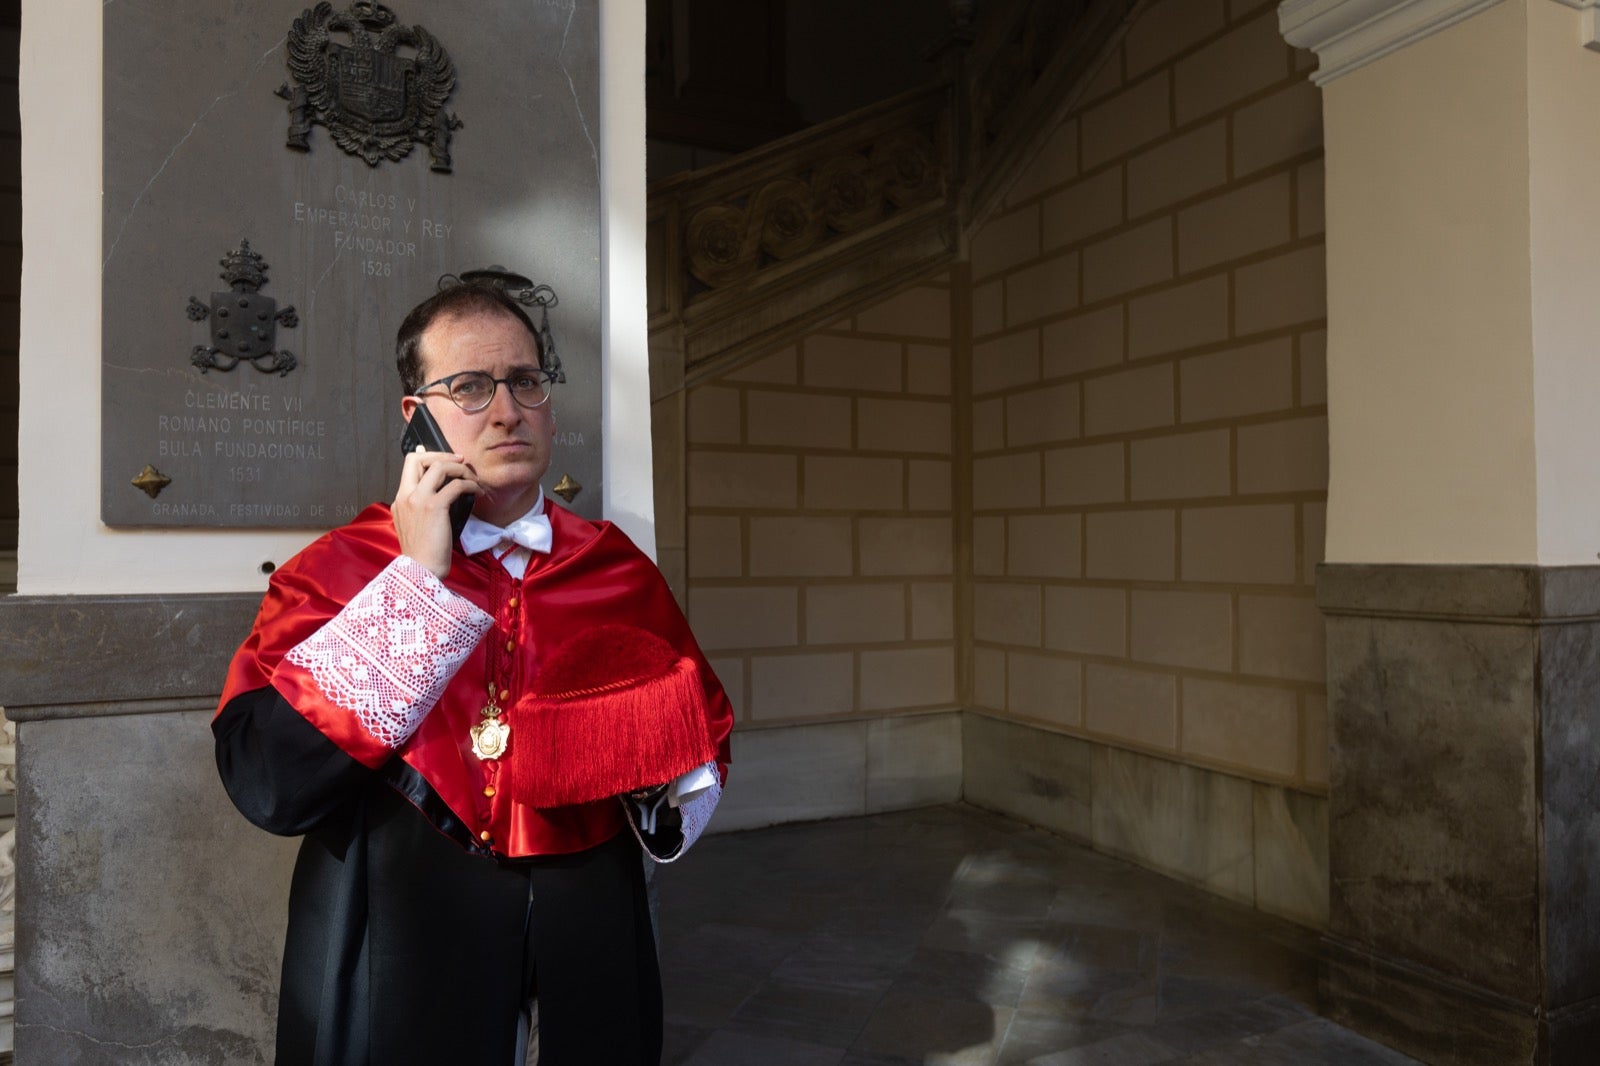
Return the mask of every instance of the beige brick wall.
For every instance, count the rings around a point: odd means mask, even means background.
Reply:
[[[953,437],[949,282],[940,280],[911,289],[805,338],[801,342],[690,391],[687,409],[688,611],[691,623],[733,699],[741,726],[764,726],[830,719],[872,717],[958,706]],[[1047,436],[1059,422],[1049,396],[1034,400],[1028,423]],[[1037,380],[1038,338],[1032,343],[1030,380]],[[1034,286],[1048,293],[1048,270]]]
[[[1274,5],[1246,0],[1158,0],[1129,28],[1083,98],[974,237],[972,248],[973,703],[1057,731],[1316,792],[1327,788],[1323,626],[1313,598],[1313,568],[1322,556],[1327,472],[1320,95],[1305,77],[1310,64],[1280,39]],[[727,434],[725,400],[704,397],[707,436]],[[780,497],[795,473],[777,468],[763,474],[764,492]],[[710,493],[726,497],[737,470],[716,465]]]

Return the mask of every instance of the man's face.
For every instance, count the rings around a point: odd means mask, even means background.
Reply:
[[[485,520],[502,526],[526,513],[538,497],[539,482],[549,467],[554,434],[553,400],[532,410],[515,403],[508,387],[501,384],[488,407],[472,414],[459,408],[439,386],[422,396],[402,399],[403,413],[408,419],[416,406],[425,402],[455,452],[462,455],[482,487],[473,511]],[[421,336],[419,350],[425,384],[468,370],[484,371],[498,380],[518,370],[539,369],[538,349],[529,331],[510,314],[479,311],[436,319]]]

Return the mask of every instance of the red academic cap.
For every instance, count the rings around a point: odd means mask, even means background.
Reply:
[[[541,667],[530,689],[517,703],[510,717],[507,784],[515,801],[543,808],[590,802],[667,782],[717,757],[709,732],[704,688],[696,663],[658,636],[637,627],[617,624],[596,626],[576,634],[559,645]]]

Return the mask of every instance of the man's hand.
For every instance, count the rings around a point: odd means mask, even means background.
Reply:
[[[457,454],[419,451],[406,455],[399,486],[391,509],[401,551],[442,579],[448,574],[453,543],[449,512],[450,505],[463,494],[475,494],[480,490],[472,472]]]

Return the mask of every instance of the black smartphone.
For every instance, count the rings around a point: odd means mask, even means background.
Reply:
[[[420,446],[426,451],[454,453],[433,416],[425,405],[419,405],[408,422],[401,441],[402,455],[410,454]],[[453,539],[458,539],[473,509],[475,497],[471,494],[464,494],[456,499],[450,506],[450,517]]]

